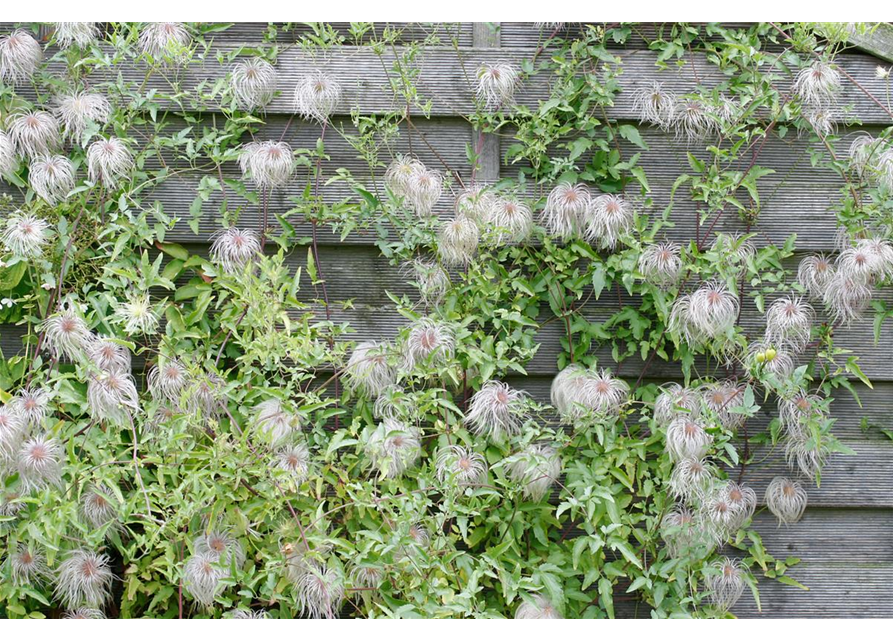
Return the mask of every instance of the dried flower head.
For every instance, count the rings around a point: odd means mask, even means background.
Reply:
[[[361,589],[376,589],[380,587],[384,579],[384,574],[381,568],[377,566],[364,564],[353,567],[349,575],[349,581],[352,586]]]
[[[823,468],[831,452],[825,439],[818,433],[808,429],[800,429],[802,430],[789,432],[785,444],[785,458],[789,468],[812,480],[816,480]]]
[[[826,109],[836,104],[841,87],[840,73],[826,62],[819,60],[800,71],[794,81],[792,88],[806,107],[812,109]]]
[[[158,330],[159,318],[152,306],[148,295],[134,295],[118,305],[112,317],[113,321],[122,325],[126,335],[152,335]]]
[[[708,433],[703,425],[691,417],[683,415],[675,418],[669,425],[666,432],[665,447],[667,452],[674,461],[679,461],[686,458],[701,458],[707,453],[713,441],[713,436]]]
[[[174,404],[178,404],[185,390],[189,380],[188,373],[185,366],[177,358],[166,358],[162,357],[150,371],[147,377],[147,386],[153,398],[157,400],[166,400]]]
[[[0,177],[14,173],[18,166],[19,162],[14,140],[12,137],[3,131],[0,131]]]
[[[82,91],[65,94],[56,101],[55,113],[63,126],[64,135],[74,142],[79,142],[82,138],[91,124],[107,124],[111,111],[111,107],[108,100],[102,94]]]
[[[766,337],[768,341],[777,343],[794,351],[801,351],[808,343],[814,318],[813,308],[801,298],[785,296],[775,301],[766,312]]]
[[[609,370],[593,368],[588,369],[572,364],[561,371],[553,381],[551,389],[551,402],[564,421],[572,423],[582,418],[592,416],[598,418],[617,415],[621,407],[628,399],[629,387],[624,381],[613,377]]]
[[[119,344],[111,338],[101,337],[94,336],[87,348],[87,356],[91,364],[101,371],[130,371],[130,350]]]
[[[274,461],[274,467],[284,473],[294,487],[300,486],[308,477],[310,470],[310,452],[306,445],[302,443],[297,443],[284,446],[276,451]]]
[[[404,353],[405,367],[410,370],[419,364],[442,364],[452,359],[455,346],[455,340],[453,330],[447,324],[428,318],[421,318],[412,325],[404,345]]]
[[[732,380],[725,380],[706,384],[702,389],[704,405],[716,418],[725,429],[735,431],[740,427],[745,418],[743,414],[732,412],[731,409],[743,406],[747,385],[738,383]]]
[[[705,459],[685,458],[676,463],[669,482],[669,489],[675,497],[688,501],[701,500],[711,486],[715,475],[715,470]]]
[[[278,81],[275,67],[264,59],[258,57],[238,62],[232,69],[232,87],[237,103],[244,109],[250,111],[265,107],[275,96]]]
[[[670,92],[664,90],[661,83],[653,81],[649,84],[635,91],[633,108],[638,115],[641,123],[647,123],[665,130],[669,129],[672,123],[677,100],[675,95]]]
[[[127,146],[121,139],[114,137],[96,140],[90,145],[87,151],[88,177],[93,183],[100,183],[108,189],[115,189],[119,181],[127,178],[134,165],[133,157]]]
[[[41,110],[17,110],[10,115],[7,122],[8,133],[13,140],[19,155],[26,157],[31,157],[42,154],[48,154],[58,149],[61,143],[60,124],[50,112]]]
[[[683,138],[690,144],[704,141],[712,135],[718,132],[718,120],[714,114],[712,108],[701,99],[693,98],[691,99],[678,99],[672,111],[671,126],[675,133],[677,139]]]
[[[48,223],[34,215],[17,211],[7,218],[5,228],[2,234],[2,241],[5,249],[17,256],[26,257],[38,257],[42,255],[43,249],[48,240],[47,231],[51,228]]]
[[[68,194],[75,187],[73,163],[64,156],[58,155],[38,155],[32,159],[29,170],[29,183],[34,192],[49,204],[54,206],[57,202],[65,200]]]
[[[206,607],[210,607],[216,598],[222,591],[224,587],[221,581],[229,576],[230,572],[226,567],[219,565],[219,555],[207,552],[201,553],[197,552],[189,558],[184,568],[184,588],[195,600]]]
[[[848,154],[851,165],[857,172],[863,173],[872,168],[871,160],[880,160],[882,141],[877,139],[870,134],[862,132],[855,137],[848,150]]]
[[[553,485],[557,482],[561,472],[561,460],[557,450],[547,444],[541,443],[535,443],[528,446],[522,451],[512,457],[509,467],[509,474],[512,480],[520,485],[525,498],[538,502],[543,500],[550,492]]]
[[[679,335],[691,345],[699,345],[711,340],[716,342],[721,348],[727,343],[726,338],[737,322],[739,306],[738,298],[730,292],[723,283],[712,281],[704,284],[692,294],[678,297],[674,304],[669,321],[669,330]]]
[[[65,612],[64,619],[106,619],[105,615],[100,609],[85,607],[79,607]]]
[[[108,599],[110,595],[110,587],[113,577],[112,571],[109,567],[110,559],[106,554],[99,554],[93,551],[85,549],[76,549],[71,551],[61,563],[58,569],[56,579],[56,594],[67,608],[86,606],[93,608],[100,608]]]
[[[342,98],[342,87],[335,77],[317,70],[300,79],[295,90],[294,97],[295,108],[298,114],[307,119],[316,120],[321,124],[327,122],[338,106]]]
[[[872,300],[872,290],[863,277],[840,272],[836,272],[825,287],[823,294],[824,303],[834,322],[847,326],[860,319]]]
[[[421,434],[418,428],[390,418],[385,418],[378,426],[371,430],[366,441],[365,451],[371,462],[373,471],[383,478],[398,478],[408,469],[415,465],[421,454]]]
[[[87,347],[92,341],[93,337],[87,325],[74,304],[63,304],[59,311],[49,316],[42,324],[40,328],[43,333],[44,346],[54,358],[65,357],[74,363],[80,361],[87,355]]]
[[[295,584],[297,606],[301,613],[307,615],[311,618],[336,618],[344,598],[344,576],[339,570],[326,566],[313,564],[306,570]]]
[[[811,433],[814,427],[821,427],[829,418],[827,407],[827,400],[818,395],[799,390],[790,398],[779,398],[778,406],[781,425],[789,435],[797,435],[805,433]]]
[[[380,419],[414,420],[418,418],[418,408],[412,395],[407,393],[404,389],[396,385],[393,385],[384,390],[380,396],[376,399],[373,408],[373,416]]]
[[[587,239],[602,248],[613,250],[621,236],[629,232],[632,227],[634,216],[632,205],[622,197],[611,194],[605,194],[592,199],[590,209],[587,215],[588,219],[586,233]]]
[[[526,393],[514,389],[504,382],[491,380],[487,382],[472,396],[465,421],[474,433],[495,441],[501,441],[505,438],[519,434],[524,423],[529,417],[526,400]]]
[[[533,217],[530,208],[518,200],[510,198],[506,199],[491,198],[491,205],[480,221],[494,232],[494,240],[497,246],[505,244],[514,244],[521,243],[527,240],[533,229]]]
[[[705,576],[705,585],[710,603],[720,611],[725,612],[732,608],[738,601],[743,593],[746,583],[744,577],[746,571],[737,560],[726,557],[711,564],[711,573]]]
[[[199,414],[206,419],[217,416],[221,411],[221,404],[224,388],[224,380],[215,372],[208,372],[197,376],[190,376],[190,384],[186,393],[186,406],[190,412]]]
[[[411,180],[416,174],[423,173],[427,170],[424,164],[413,156],[409,155],[398,154],[389,165],[385,173],[385,181],[387,186],[395,196],[408,198],[410,191],[409,189]]]
[[[73,45],[82,48],[87,48],[99,38],[101,32],[96,22],[55,22],[55,38],[57,43],[63,48],[67,48]]]
[[[465,265],[472,261],[477,251],[479,240],[479,232],[477,224],[471,219],[458,214],[454,219],[442,221],[438,235],[438,254],[443,262],[448,265]]]
[[[777,517],[779,524],[793,524],[800,520],[807,506],[808,496],[806,491],[799,482],[793,481],[785,477],[777,476],[771,481],[766,490],[765,497],[765,502],[770,511]]]
[[[865,238],[858,241],[855,248],[856,251],[863,251],[867,252],[875,258],[873,270],[871,276],[874,282],[893,278],[893,243],[883,238]]]
[[[796,366],[794,355],[783,345],[765,338],[751,342],[748,348],[746,361],[748,368],[752,371],[758,371],[771,374],[780,379],[785,379],[791,376]]]
[[[721,486],[724,493],[725,499],[732,508],[734,513],[734,519],[731,524],[732,532],[742,528],[753,515],[755,511],[757,502],[757,497],[755,491],[751,488],[731,481],[727,481]]]
[[[543,214],[543,222],[550,235],[556,238],[567,241],[577,236],[582,232],[585,219],[590,209],[591,197],[588,188],[582,184],[573,184],[569,182],[563,182],[552,189],[548,197]]]
[[[0,469],[3,469],[5,465],[10,465],[14,458],[20,447],[28,425],[15,408],[15,404],[11,404],[0,407]]]
[[[697,390],[685,387],[677,383],[668,383],[662,387],[661,392],[656,399],[654,405],[654,418],[659,425],[667,425],[677,417],[688,417],[696,420],[700,412],[701,398]]]
[[[661,288],[670,288],[678,283],[682,268],[681,250],[680,246],[674,243],[669,242],[650,245],[646,246],[639,258],[638,269],[642,274],[646,282]]]
[[[133,415],[139,411],[139,399],[134,380],[129,371],[105,371],[91,376],[88,382],[87,389],[88,411],[92,418],[98,421],[105,421],[119,425],[128,424],[132,419]]]
[[[13,407],[15,411],[21,418],[26,426],[37,427],[41,426],[47,415],[50,398],[50,393],[45,389],[37,387],[26,386],[18,391],[13,401]]]
[[[485,459],[482,455],[468,448],[457,445],[451,445],[442,448],[437,452],[435,465],[438,482],[451,484],[458,486],[483,484],[486,480],[488,469]]]
[[[525,599],[515,611],[515,639],[520,640],[558,640],[565,637],[564,618],[546,597],[539,594],[533,594],[530,599]]]
[[[239,609],[234,609],[229,612],[229,617],[232,619],[265,619],[269,618],[266,610],[262,609],[253,610]]]
[[[418,217],[425,217],[431,215],[433,208],[442,195],[443,187],[442,177],[437,171],[425,170],[416,172],[410,177],[407,184],[406,196]]]
[[[285,407],[281,401],[275,398],[271,398],[256,405],[254,418],[255,423],[265,438],[275,444],[283,442],[295,434],[301,431],[301,422],[299,416]]]
[[[482,222],[489,214],[496,201],[496,196],[489,190],[487,186],[473,186],[465,189],[460,193],[456,200],[456,212],[478,222]]]
[[[291,147],[285,142],[271,140],[262,142],[253,142],[243,146],[239,156],[239,161],[243,177],[249,178],[259,188],[263,189],[277,187],[286,185],[292,178],[295,168],[294,158]]]
[[[520,82],[518,71],[513,65],[503,62],[492,63],[485,63],[478,67],[476,75],[478,80],[476,91],[476,95],[486,110],[495,111],[503,107],[512,104],[514,93]]]
[[[215,234],[214,240],[211,247],[211,256],[214,262],[218,265],[227,273],[233,273],[241,270],[261,254],[261,241],[258,233],[251,229],[239,229],[235,227],[230,227]]]
[[[800,262],[798,269],[798,283],[805,288],[811,297],[816,298],[822,298],[828,285],[834,277],[835,271],[834,265],[831,259],[823,254],[817,254],[804,257]]]
[[[17,586],[24,586],[37,587],[41,586],[50,573],[47,567],[45,558],[39,550],[34,549],[20,542],[14,549],[10,549],[5,564],[8,569],[12,583]]]
[[[703,521],[695,517],[692,511],[684,505],[677,504],[661,519],[660,534],[664,542],[668,555],[672,558],[680,558],[691,554],[694,550],[704,547],[713,547],[713,535],[705,529]]]
[[[245,562],[245,553],[241,544],[230,532],[225,526],[211,529],[193,540],[194,553],[211,555],[219,563],[227,566],[233,564],[238,568]]]
[[[345,371],[347,385],[356,392],[368,398],[376,398],[390,386],[396,383],[397,370],[388,361],[388,356],[392,348],[389,342],[369,341],[358,343],[352,353]]]
[[[105,526],[117,520],[118,516],[117,507],[117,499],[111,491],[102,485],[90,485],[86,486],[80,501],[80,515],[85,524],[97,529]]]
[[[407,264],[403,270],[413,281],[413,285],[418,288],[420,300],[424,305],[436,305],[440,303],[451,286],[450,275],[437,261],[418,258],[412,262]]]
[[[20,29],[15,31],[11,34],[0,36],[0,81],[8,82],[15,84],[31,80],[38,69],[43,58],[43,50],[35,38],[25,31]]]
[[[814,131],[822,137],[826,137],[832,134],[836,131],[836,123],[840,115],[836,110],[828,108],[817,108],[803,107],[802,114],[805,120],[810,124]]]
[[[142,52],[157,60],[165,58],[172,59],[182,57],[190,45],[191,38],[183,23],[177,22],[150,22],[143,26],[139,35],[139,46]]]

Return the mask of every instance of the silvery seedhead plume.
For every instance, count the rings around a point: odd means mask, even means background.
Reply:
[[[274,444],[282,443],[301,430],[301,422],[299,416],[286,407],[281,401],[275,398],[270,398],[257,405],[254,414],[255,423],[262,434]]]
[[[51,574],[47,566],[43,553],[23,543],[19,543],[14,549],[10,548],[6,549],[8,554],[4,564],[8,569],[12,583],[17,586],[28,586],[32,588],[39,588]]]
[[[259,189],[264,189],[285,186],[291,179],[295,169],[294,157],[290,146],[286,142],[269,140],[261,142],[253,142],[243,146],[239,156],[239,161],[243,177],[251,180]]]
[[[186,368],[179,359],[162,357],[150,371],[147,377],[147,386],[153,398],[157,400],[166,400],[175,405],[179,403],[189,381],[189,376]]]
[[[528,599],[524,599],[516,611],[515,615],[515,619],[563,619],[563,617],[549,600],[540,594],[533,594]]]
[[[232,69],[232,87],[238,105],[249,112],[264,107],[274,98],[277,87],[277,74],[274,66],[262,58],[253,58],[248,60],[240,61]]]
[[[372,464],[372,471],[376,473],[383,478],[395,478],[400,476],[408,469],[415,465],[421,454],[421,434],[418,428],[391,418],[384,418],[379,425],[370,431],[366,442],[365,451]]]
[[[491,198],[491,203],[481,220],[482,225],[494,234],[494,240],[497,246],[508,244],[518,244],[527,240],[533,229],[533,216],[529,207],[517,199],[509,198]]]
[[[667,131],[672,123],[677,100],[674,94],[663,89],[662,83],[654,81],[649,84],[638,89],[634,95],[634,110],[638,114],[640,122],[653,125]]]
[[[438,481],[442,483],[449,483],[455,486],[476,485],[486,482],[488,469],[486,461],[482,455],[468,448],[457,445],[452,445],[441,448],[437,453],[435,467]]]
[[[101,32],[96,22],[56,22],[54,35],[57,43],[63,48],[67,48],[75,45],[80,48],[87,48],[99,38]]]
[[[711,565],[712,572],[705,577],[705,585],[710,603],[720,611],[725,612],[732,608],[738,601],[743,593],[746,583],[744,579],[745,570],[738,560],[725,557]]]
[[[0,179],[5,175],[9,175],[15,172],[19,165],[19,161],[14,141],[12,137],[0,129]]]
[[[512,480],[520,485],[523,494],[527,499],[538,502],[543,500],[550,492],[553,485],[557,482],[561,472],[561,459],[557,450],[548,444],[536,443],[528,446],[520,452],[512,456],[509,468],[509,474]]]
[[[800,483],[785,477],[778,476],[771,481],[766,490],[764,499],[768,508],[779,521],[779,525],[783,524],[787,525],[796,523],[801,519],[808,503],[808,496],[806,491]]]
[[[91,124],[101,125],[107,123],[111,113],[111,106],[106,98],[102,94],[84,91],[80,91],[67,94],[60,97],[56,100],[55,114],[62,124],[65,137],[75,143],[80,143],[82,138]]]
[[[110,588],[113,576],[110,566],[110,557],[105,554],[100,554],[88,549],[76,549],[69,552],[58,568],[56,575],[56,595],[68,609],[83,606],[100,609],[110,596]]]
[[[438,235],[438,254],[444,263],[451,266],[459,266],[467,264],[472,261],[477,252],[479,241],[479,232],[477,224],[471,219],[458,214],[454,219],[442,221]]]
[[[518,434],[529,415],[527,410],[526,393],[519,391],[500,381],[488,381],[471,398],[465,420],[474,433],[495,441],[501,441],[508,437]]]
[[[614,377],[609,370],[595,368],[585,369],[579,365],[571,364],[561,371],[553,381],[551,389],[551,402],[564,421],[571,423],[589,416],[600,418],[616,416],[628,399],[629,387],[623,380]]]
[[[600,248],[614,250],[621,236],[629,232],[632,227],[634,216],[634,211],[631,204],[621,196],[610,194],[605,194],[592,199],[587,218],[586,236],[589,241],[597,244]]]
[[[476,94],[479,101],[483,104],[484,108],[490,111],[495,111],[512,104],[514,93],[520,82],[518,70],[512,65],[504,62],[491,63],[483,63],[477,70],[477,83]]]
[[[16,84],[31,80],[38,69],[43,58],[43,50],[35,38],[25,31],[20,29],[6,35],[0,36],[0,81]]]
[[[591,197],[588,189],[585,185],[563,182],[552,189],[548,197],[543,214],[543,223],[551,236],[561,240],[567,241],[581,234],[583,230],[587,214],[590,208]]]
[[[126,179],[134,166],[133,156],[127,146],[121,139],[114,137],[96,140],[90,145],[87,151],[88,177],[93,183],[100,183],[107,189],[115,189],[120,181]]]
[[[671,287],[678,283],[682,268],[681,247],[674,243],[669,242],[650,245],[646,246],[639,258],[638,269],[644,277],[645,281],[663,289]]]
[[[129,371],[107,371],[90,375],[87,388],[88,412],[94,420],[101,422],[108,422],[119,425],[128,425],[139,408],[139,399],[134,380]]]
[[[36,258],[42,255],[44,247],[48,241],[47,231],[52,227],[42,219],[30,214],[21,211],[17,211],[7,218],[5,226],[0,235],[4,248],[15,255],[27,258]]]
[[[152,306],[149,295],[132,293],[126,300],[118,304],[113,315],[113,320],[122,326],[125,333],[130,336],[139,335],[152,335],[158,330],[159,318]]]
[[[294,92],[294,101],[296,112],[303,117],[310,120],[315,120],[321,124],[327,122],[341,102],[342,94],[341,85],[335,77],[320,70],[316,70],[300,79]]]
[[[766,312],[766,338],[771,342],[775,342],[796,352],[802,350],[809,341],[814,317],[814,312],[812,307],[800,297],[785,296],[772,303]]]
[[[64,357],[73,362],[80,362],[86,355],[87,349],[93,338],[91,333],[75,304],[65,302],[57,312],[50,315],[41,326],[44,338],[43,347],[55,358]]]
[[[800,285],[804,287],[812,298],[816,299],[821,299],[824,295],[824,291],[834,276],[835,272],[834,264],[831,258],[822,254],[817,254],[804,257],[800,262],[798,269],[798,281]]]
[[[811,110],[828,109],[836,104],[841,87],[840,73],[831,65],[823,61],[819,60],[800,71],[794,81],[792,88],[806,107]]]
[[[43,154],[49,154],[57,150],[61,145],[61,135],[60,124],[50,112],[41,110],[30,110],[24,109],[15,111],[9,115],[7,122],[7,132],[14,142],[19,155],[25,157],[32,157]]]
[[[64,156],[58,155],[38,155],[32,159],[29,170],[29,182],[31,187],[36,194],[52,206],[66,199],[69,192],[73,190],[75,185],[74,174],[74,167],[70,160]]]
[[[667,425],[677,417],[689,417],[696,420],[700,412],[701,399],[698,391],[681,385],[677,383],[668,383],[662,387],[661,391],[654,403],[654,419],[660,425]]]
[[[443,364],[449,361],[453,357],[455,346],[454,332],[447,324],[430,318],[421,318],[412,325],[404,345],[404,357],[405,367],[410,370],[420,364]]]
[[[231,227],[215,234],[214,242],[211,247],[211,258],[224,272],[233,273],[242,270],[249,263],[255,260],[261,254],[261,243],[259,234],[251,229],[239,229],[235,227]]]
[[[398,154],[389,165],[385,173],[385,182],[388,188],[398,197],[409,198],[409,192],[410,182],[413,177],[418,174],[423,173],[427,170],[424,164],[413,156]]]
[[[388,361],[388,356],[393,346],[387,342],[366,341],[356,345],[345,369],[346,383],[353,390],[369,398],[375,398],[382,394],[384,390],[396,383],[397,371]]]
[[[191,43],[191,37],[182,22],[151,22],[145,24],[139,33],[139,46],[142,52],[157,60],[165,58],[179,58],[183,56]]]

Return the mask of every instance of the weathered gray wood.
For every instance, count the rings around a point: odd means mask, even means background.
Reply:
[[[864,33],[860,33],[853,28],[848,40],[858,48],[882,60],[889,62],[893,62],[893,25],[885,22],[873,24],[868,32]]]

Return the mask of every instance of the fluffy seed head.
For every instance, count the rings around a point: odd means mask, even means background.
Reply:
[[[159,320],[158,316],[152,306],[149,296],[137,294],[120,303],[113,315],[114,321],[122,325],[127,335],[152,335],[157,331]]]
[[[408,469],[414,466],[421,455],[421,433],[417,428],[394,419],[386,418],[370,432],[365,447],[365,451],[372,464],[372,468],[381,478],[398,478]]]
[[[57,100],[55,112],[63,127],[64,135],[73,142],[79,142],[91,124],[107,124],[111,111],[111,107],[107,99],[102,94],[83,91],[68,94],[61,97]]]
[[[93,142],[87,150],[88,176],[93,183],[100,183],[108,189],[115,189],[119,181],[127,178],[134,165],[132,154],[125,143],[117,137],[111,137],[107,139],[100,139]]]
[[[211,256],[214,262],[220,266],[226,273],[233,273],[241,270],[249,263],[258,257],[261,251],[261,243],[258,233],[251,229],[241,230],[235,227],[231,227],[217,233],[211,248]]]
[[[674,94],[664,90],[661,83],[654,81],[649,84],[638,89],[634,96],[634,109],[639,116],[640,122],[650,124],[666,131],[673,122],[673,118],[677,100]]]
[[[413,281],[413,285],[418,288],[420,300],[426,306],[440,304],[451,285],[449,274],[437,261],[418,258],[411,263],[407,264],[403,270]]]
[[[27,424],[15,408],[15,404],[11,404],[0,407],[0,470],[6,465],[11,465],[20,447],[26,432]]]
[[[604,249],[613,250],[621,236],[629,232],[632,226],[634,214],[632,205],[620,196],[605,194],[593,199],[587,216],[588,218],[586,232],[587,239]]]
[[[37,110],[20,110],[11,114],[7,122],[8,132],[14,142],[19,155],[27,157],[31,157],[42,154],[48,154],[58,149],[61,143],[61,135],[59,123],[53,115],[47,111]]]
[[[750,343],[746,360],[748,368],[752,371],[759,371],[772,374],[779,379],[785,379],[790,377],[796,366],[794,355],[783,344],[775,343],[765,338]]]
[[[7,218],[5,227],[2,234],[2,241],[5,249],[17,256],[26,257],[41,257],[43,249],[48,240],[47,231],[51,228],[48,223],[33,215],[17,211]]]
[[[229,570],[219,564],[219,555],[207,552],[203,553],[197,552],[190,557],[184,568],[184,588],[195,600],[206,607],[210,607],[223,588],[221,581],[229,576]]]
[[[694,548],[712,545],[713,535],[705,529],[703,521],[695,517],[692,511],[684,505],[677,504],[661,519],[660,534],[664,542],[668,555],[672,558],[679,558],[689,555]]]
[[[808,500],[807,492],[799,482],[793,481],[785,477],[778,476],[771,481],[766,490],[765,501],[768,508],[778,520],[779,524],[793,524],[800,520],[806,508]]]
[[[778,404],[780,421],[787,434],[795,436],[807,433],[812,433],[813,428],[820,427],[829,419],[826,400],[820,396],[799,390],[791,398],[780,398]]]
[[[97,529],[105,526],[118,518],[117,507],[117,500],[112,492],[102,485],[88,485],[81,496],[80,507],[80,514],[83,521],[87,524]]]
[[[308,448],[302,443],[287,445],[276,451],[273,465],[277,469],[281,470],[294,487],[300,486],[308,477],[310,469],[310,453]]]
[[[387,186],[396,196],[401,197],[408,198],[410,192],[409,188],[411,179],[417,174],[425,172],[427,170],[423,163],[412,156],[399,154],[394,159],[388,167],[385,173],[385,181]]]
[[[732,412],[731,409],[743,406],[747,385],[738,383],[732,380],[725,380],[706,384],[702,390],[704,405],[716,418],[725,429],[736,431],[741,425],[745,419],[743,414]]]
[[[881,154],[881,142],[868,133],[859,133],[849,147],[848,154],[851,165],[858,173],[863,173],[872,166],[871,160],[880,160]]]
[[[836,103],[841,87],[840,73],[825,61],[816,61],[811,65],[801,70],[794,81],[792,89],[797,94],[804,106],[813,110],[830,108]]]
[[[387,358],[391,347],[390,343],[369,341],[357,344],[348,362],[346,370],[346,383],[353,390],[369,398],[375,398],[382,394],[386,388],[396,383],[397,370],[389,363]]]
[[[352,568],[349,576],[349,580],[352,586],[360,588],[371,589],[375,589],[379,588],[383,581],[384,577],[383,571],[380,567],[372,565],[359,565]]]
[[[64,619],[106,619],[105,615],[100,609],[85,607],[79,607],[65,612]]]
[[[295,584],[297,605],[302,614],[305,614],[312,618],[336,618],[344,597],[344,580],[341,572],[327,566],[313,564],[308,570],[303,573]]]
[[[3,131],[0,131],[0,177],[14,173],[17,168],[19,163],[15,143],[12,137]]]
[[[152,22],[145,25],[142,29],[139,36],[139,46],[142,52],[157,60],[164,58],[178,58],[184,55],[191,42],[191,38],[183,23],[175,22]]]
[[[863,277],[842,273],[838,271],[830,279],[823,292],[824,303],[834,322],[847,326],[860,319],[872,300],[872,290]]]
[[[264,609],[252,610],[238,609],[234,609],[229,612],[229,617],[233,619],[266,619],[269,617],[267,613]]]
[[[579,235],[582,231],[585,219],[590,208],[591,198],[590,193],[585,185],[563,182],[553,188],[548,197],[543,214],[544,224],[550,235],[558,239],[567,241]]]
[[[93,337],[84,320],[77,309],[73,304],[64,304],[61,309],[47,318],[41,326],[41,330],[44,335],[44,346],[54,358],[65,357],[73,362],[79,362],[86,356],[87,348],[92,341]]]
[[[188,383],[188,373],[184,365],[177,358],[161,358],[158,362],[150,371],[147,378],[147,386],[153,398],[157,400],[166,400],[174,404],[178,404]]]
[[[384,390],[380,396],[376,399],[373,408],[373,416],[380,419],[414,420],[418,418],[418,409],[411,394],[409,394],[402,388],[396,385],[393,385]]]
[[[705,459],[686,458],[679,461],[674,468],[669,483],[669,488],[674,496],[687,501],[700,500],[710,488],[715,474],[714,469]]]
[[[542,501],[549,493],[553,485],[558,479],[561,473],[561,460],[557,451],[552,447],[546,444],[539,443],[530,445],[513,457],[509,467],[509,474],[512,480],[520,485],[525,498],[537,502]]]
[[[415,172],[408,180],[406,190],[406,196],[418,217],[425,217],[431,215],[433,208],[440,198],[443,190],[442,177],[438,172],[429,170]]]
[[[624,381],[613,377],[608,370],[593,368],[588,370],[578,365],[573,364],[566,367],[554,378],[551,389],[551,402],[565,422],[572,423],[585,417],[602,418],[617,415],[628,397],[629,387]]]
[[[766,336],[768,341],[777,343],[796,351],[802,350],[809,341],[814,316],[814,312],[811,306],[800,297],[784,297],[775,301],[766,312]]]
[[[699,394],[696,390],[685,387],[676,383],[669,383],[663,387],[660,394],[655,401],[654,408],[654,418],[659,425],[667,425],[677,417],[688,417],[694,420],[699,416],[701,399]]]
[[[456,199],[456,212],[478,222],[483,221],[495,203],[496,199],[495,195],[484,186],[475,186],[464,189]]]
[[[687,458],[701,458],[707,453],[714,437],[707,432],[704,426],[689,416],[681,416],[674,419],[667,428],[665,446],[667,452],[673,460],[678,461]]]
[[[732,525],[732,531],[742,528],[753,515],[756,509],[757,499],[755,491],[751,488],[731,481],[728,481],[722,485],[722,489],[725,499],[732,508],[735,515]]]
[[[477,70],[478,81],[476,91],[477,98],[488,111],[495,111],[512,103],[515,90],[520,82],[518,71],[513,65],[502,62],[498,62],[494,64],[483,63]]]
[[[13,401],[13,406],[14,410],[22,420],[26,426],[37,427],[41,426],[47,415],[50,393],[45,389],[28,386],[19,390]]]
[[[822,298],[827,287],[834,275],[835,271],[834,265],[831,259],[823,254],[817,254],[804,257],[800,262],[798,269],[798,281],[800,285],[804,287],[812,298]]]
[[[421,318],[412,325],[406,340],[404,348],[405,367],[410,370],[419,364],[442,364],[449,361],[453,356],[455,345],[455,338],[452,330],[448,325],[429,318]]]
[[[17,30],[10,34],[0,36],[0,80],[14,84],[22,83],[31,79],[38,69],[43,57],[43,51],[40,45],[30,34],[23,30]]]
[[[113,577],[112,571],[109,567],[110,559],[106,554],[101,554],[85,549],[74,549],[58,567],[56,583],[56,594],[67,608],[86,606],[93,608],[101,608],[110,596],[110,587]]]
[[[255,423],[262,434],[274,444],[281,443],[302,430],[299,416],[286,408],[281,401],[276,398],[272,398],[259,403],[255,409]]]
[[[647,246],[639,257],[638,268],[647,282],[661,288],[670,288],[678,282],[682,268],[681,249],[676,243],[661,243]]]
[[[277,87],[277,74],[274,66],[262,58],[254,58],[237,63],[232,69],[232,88],[238,104],[245,110],[250,111],[265,107],[274,97]]]
[[[263,189],[284,186],[291,180],[295,167],[294,158],[291,147],[285,142],[271,140],[262,142],[254,142],[244,145],[239,156],[239,161],[243,177],[249,178],[257,187]]]
[[[296,112],[306,119],[315,120],[321,124],[326,122],[338,106],[342,98],[342,92],[341,85],[334,76],[317,70],[301,78],[295,90],[294,101]]]
[[[8,568],[13,585],[20,586],[39,587],[50,574],[44,557],[41,552],[20,542],[15,549],[10,549],[5,564]]]
[[[227,528],[222,527],[212,529],[196,538],[193,542],[193,548],[197,554],[207,554],[216,558],[217,562],[227,566],[233,564],[238,568],[244,563],[245,553],[241,543],[231,534]]]
[[[821,472],[831,452],[825,440],[818,434],[806,429],[789,433],[785,444],[785,458],[789,468],[812,480],[816,479]]]
[[[95,367],[101,371],[129,371],[131,364],[131,358],[130,351],[121,345],[111,339],[104,337],[95,337],[88,346],[87,351],[89,362]]]
[[[710,603],[720,611],[725,612],[732,608],[738,601],[743,593],[746,584],[744,577],[745,571],[738,560],[726,557],[711,564],[711,573],[705,576],[705,585]]]
[[[108,371],[91,375],[87,388],[88,411],[93,419],[100,421],[106,421],[118,425],[128,424],[134,414],[139,411],[139,399],[133,378],[129,371]]]
[[[718,131],[718,120],[713,116],[713,111],[708,104],[699,99],[679,99],[673,107],[670,126],[674,130],[677,139],[685,139],[689,144],[702,142]]]
[[[516,199],[503,199],[491,198],[491,204],[481,222],[495,232],[494,240],[497,246],[505,244],[514,244],[521,243],[528,239],[533,229],[533,217],[530,208]]]
[[[69,159],[60,155],[39,155],[32,159],[29,170],[29,183],[34,192],[49,204],[54,205],[58,202],[66,199],[69,192],[74,189],[75,184],[74,177],[74,167]]]
[[[679,335],[691,345],[699,345],[712,340],[722,347],[726,342],[726,338],[737,322],[739,305],[738,300],[722,283],[712,281],[704,284],[692,294],[678,297],[674,304],[669,321],[669,330]]]
[[[540,594],[533,594],[528,599],[524,599],[517,609],[515,615],[515,619],[563,619],[563,617],[549,600]]]
[[[514,389],[504,382],[498,381],[488,381],[472,396],[465,420],[475,434],[496,441],[501,441],[505,438],[519,434],[524,423],[529,417],[526,405],[526,393]]]
[[[441,224],[438,236],[438,254],[446,265],[465,265],[472,261],[477,251],[479,240],[479,231],[477,225],[473,220],[458,214],[455,218],[445,221]]]
[[[57,43],[63,48],[67,48],[75,45],[80,48],[87,48],[99,38],[100,34],[100,30],[96,22],[55,22],[55,38]]]
[[[442,483],[449,483],[455,486],[472,485],[480,484],[486,481],[488,468],[484,456],[468,448],[457,445],[451,445],[441,448],[437,453],[435,466],[438,481]]]

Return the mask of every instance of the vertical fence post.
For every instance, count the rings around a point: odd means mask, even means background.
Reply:
[[[480,182],[489,183],[496,182],[500,176],[500,144],[498,136],[491,134],[484,133],[482,139],[480,130],[474,130],[472,134],[472,145],[474,149],[480,145],[480,155],[476,175],[476,179]],[[490,48],[497,49],[501,47],[500,23],[494,23],[474,22],[473,27],[473,47],[478,48]]]

